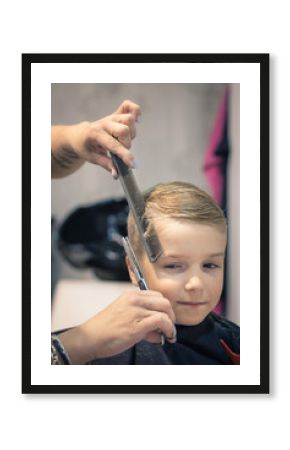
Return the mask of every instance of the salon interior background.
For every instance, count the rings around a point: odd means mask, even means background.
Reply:
[[[135,173],[142,190],[159,182],[173,180],[189,181],[210,192],[210,188],[203,171],[204,157],[220,103],[224,95],[226,86],[222,84],[52,84],[51,97],[51,124],[73,124],[84,120],[93,121],[112,113],[127,98],[140,105],[142,112],[141,121],[137,126],[137,136],[133,142],[132,150],[136,158],[138,166]],[[227,292],[227,317],[239,323],[239,186],[239,84],[231,84],[229,88],[229,130],[230,156],[228,163],[228,213],[230,241],[228,259]],[[59,225],[72,210],[80,206],[94,204],[100,200],[121,197],[123,193],[119,182],[112,179],[110,174],[96,166],[85,164],[78,172],[62,180],[53,180],[51,190],[51,213]],[[58,278],[71,278],[88,279],[96,277],[91,270],[75,270],[57,254],[54,258]]]

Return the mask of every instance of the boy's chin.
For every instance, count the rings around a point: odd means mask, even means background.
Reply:
[[[193,318],[191,317],[177,317],[176,323],[178,324],[176,325],[192,326],[196,326],[203,322],[207,316],[207,315],[205,316]]]

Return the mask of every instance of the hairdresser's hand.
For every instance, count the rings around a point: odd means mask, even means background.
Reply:
[[[124,293],[115,301],[95,316],[83,324],[63,334],[61,338],[64,346],[67,350],[74,364],[82,364],[96,358],[101,358],[113,356],[126,350],[138,342],[145,339],[152,343],[161,343],[161,332],[165,335],[169,341],[175,342],[175,316],[169,301],[158,292],[152,291],[133,291],[131,290]],[[77,350],[75,347],[74,342],[77,342]]]
[[[115,178],[117,174],[113,165],[111,159],[107,154],[108,151],[119,156],[128,167],[134,167],[135,163],[133,154],[129,151],[132,139],[136,136],[136,131],[135,122],[139,120],[140,114],[140,107],[136,104],[126,99],[114,113],[99,120],[92,122],[83,122],[75,125],[65,126],[53,126],[51,135],[52,141],[52,178],[59,178],[71,174],[76,170],[86,161],[96,164],[111,172]]]

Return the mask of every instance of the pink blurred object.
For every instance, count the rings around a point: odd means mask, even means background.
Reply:
[[[224,208],[226,207],[225,203],[226,172],[226,168],[228,152],[228,146],[226,133],[228,110],[228,89],[227,87],[225,93],[220,103],[207,149],[205,153],[204,164],[203,168],[206,178],[211,189],[212,196],[219,205]],[[220,301],[214,310],[214,312],[220,315],[224,315],[225,311],[225,298],[222,297]],[[226,147],[224,146],[225,142],[225,136],[226,138]]]
[[[216,151],[223,137],[224,130],[227,119],[228,106],[228,92],[227,90],[220,104],[214,125],[213,130],[211,134],[208,146],[205,155],[203,168],[210,187],[212,191],[212,195],[215,201],[221,206],[224,183],[224,175],[222,171],[223,163],[223,155],[217,154]]]

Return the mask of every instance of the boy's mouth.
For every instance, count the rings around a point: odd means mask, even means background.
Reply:
[[[192,308],[196,308],[206,305],[206,302],[187,302],[177,301],[177,305],[178,304],[182,306]]]

